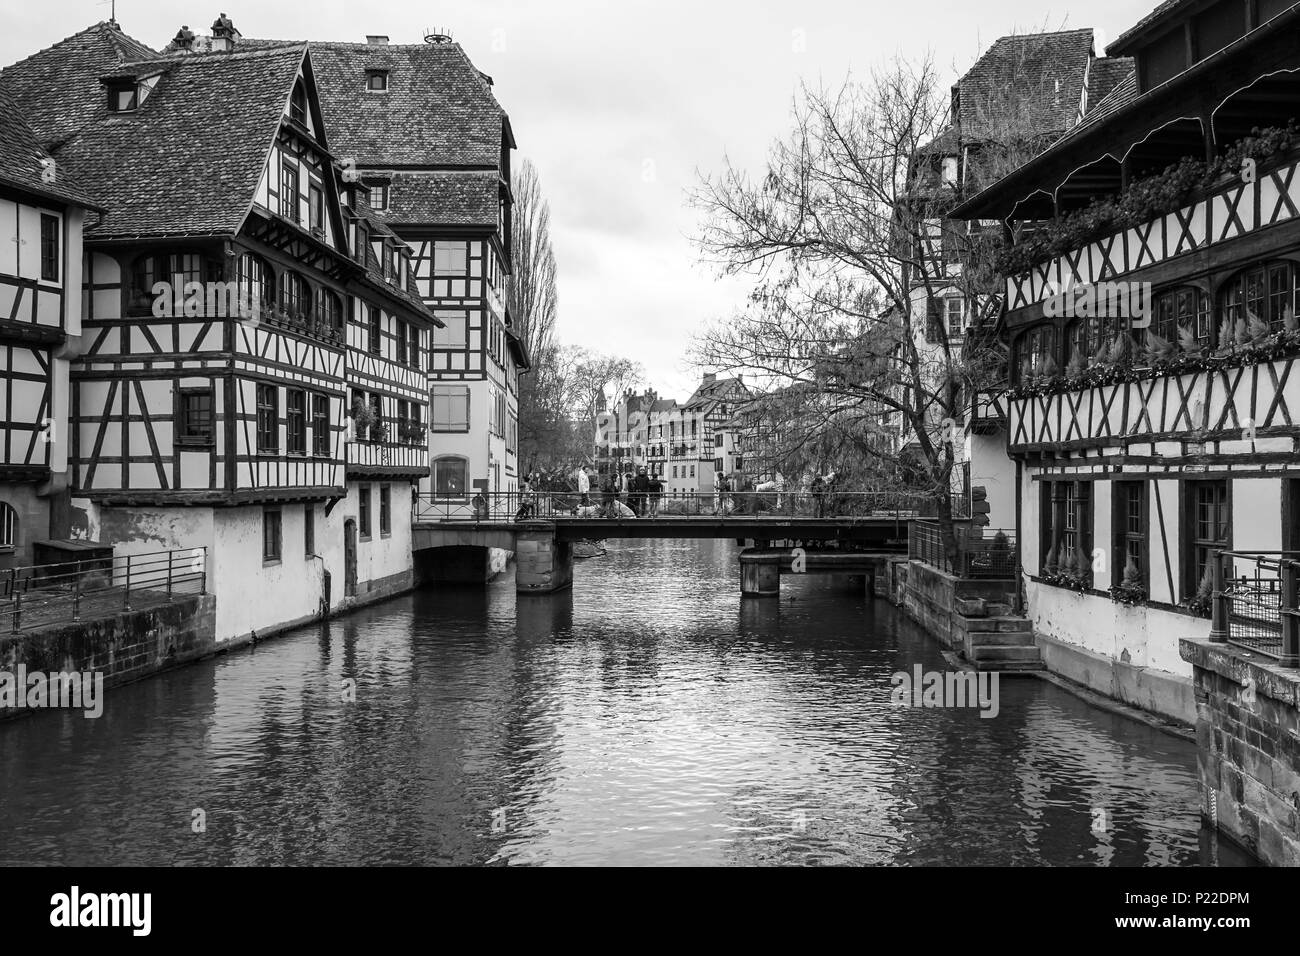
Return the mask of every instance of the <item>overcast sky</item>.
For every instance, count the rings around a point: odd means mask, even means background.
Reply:
[[[788,128],[792,94],[801,78],[834,82],[896,54],[922,57],[927,51],[955,77],[1000,35],[1031,30],[1094,27],[1104,45],[1152,9],[1157,0],[1051,0],[924,0],[910,3],[897,0],[660,0],[653,2],[446,0],[438,3],[286,2],[118,0],[117,18],[125,31],[158,49],[184,24],[203,34],[224,10],[245,36],[362,41],[366,34],[388,34],[394,42],[418,42],[434,26],[452,34],[482,70],[494,76],[497,96],[509,112],[521,155],[536,162],[551,206],[560,284],[559,336],[563,341],[640,360],[660,394],[685,399],[699,376],[683,359],[693,332],[709,319],[730,314],[748,289],[697,264],[691,240],[696,221],[684,198],[700,174],[718,170],[725,156],[750,169],[759,169],[769,142]],[[43,0],[34,4],[6,0],[0,16],[0,63],[8,64],[110,15],[108,0]]]

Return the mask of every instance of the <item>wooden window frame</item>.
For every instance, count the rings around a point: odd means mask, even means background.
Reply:
[[[358,486],[358,533],[361,540],[370,540],[372,536],[371,493],[371,485],[367,483]]]
[[[430,390],[430,430],[436,433],[453,434],[469,433],[472,423],[472,396],[468,386],[452,384],[437,384]],[[440,392],[448,397],[452,397],[449,393],[454,392],[457,399],[463,396],[465,405],[464,424],[461,428],[458,420],[454,421],[449,417],[448,424],[444,427],[437,422],[435,399],[439,396]]]
[[[256,425],[256,454],[261,455],[276,455],[280,454],[279,439],[279,390],[277,385],[266,383],[256,383],[255,390]],[[270,396],[270,402],[262,400],[266,394]],[[269,435],[270,441],[266,441]]]
[[[40,277],[42,281],[59,282],[61,273],[61,225],[59,216],[49,213],[40,213]]]
[[[283,560],[283,515],[280,507],[263,507],[262,557],[264,566],[278,564]]]
[[[329,417],[329,396],[320,392],[312,392],[311,400],[312,457],[330,457],[331,433]]]
[[[1199,588],[1201,579],[1205,572],[1205,564],[1200,560],[1202,551],[1232,550],[1232,482],[1227,478],[1222,479],[1188,480],[1183,482],[1182,495],[1183,518],[1182,523],[1180,576],[1183,589],[1181,596],[1184,601],[1194,598]],[[1199,536],[1200,525],[1199,516],[1200,491],[1214,486],[1223,491],[1215,505],[1226,510],[1226,535],[1222,538],[1203,538]],[[1207,552],[1206,561],[1211,556]]]
[[[379,485],[379,529],[381,538],[391,537],[392,530],[391,525],[392,510],[391,505],[391,484],[384,483]]]
[[[300,213],[301,182],[300,178],[301,174],[296,164],[284,158],[281,163],[280,190],[279,199],[280,215],[296,224],[301,224]]]
[[[1112,485],[1112,586],[1119,586],[1123,581],[1129,556],[1135,553],[1142,587],[1150,594],[1151,571],[1150,562],[1150,482],[1144,479],[1116,479]],[[1134,532],[1130,523],[1134,491],[1137,497],[1139,530]]]
[[[307,456],[307,421],[308,417],[307,390],[300,388],[287,388],[285,408],[286,432],[286,454],[293,456]],[[300,402],[298,409],[294,408],[295,397]]]
[[[306,557],[310,558],[316,554],[315,531],[315,505],[309,502],[304,505],[304,552]]]
[[[179,446],[192,448],[197,447],[211,448],[215,446],[215,400],[214,389],[210,386],[178,388],[175,421],[175,443]],[[187,407],[187,400],[206,396],[207,402],[207,413],[206,434],[195,434],[190,431],[191,416]]]

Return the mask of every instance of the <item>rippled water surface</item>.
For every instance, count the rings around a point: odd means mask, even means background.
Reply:
[[[947,667],[937,645],[896,609],[830,578],[784,578],[781,599],[741,601],[732,542],[612,541],[609,556],[579,563],[571,594],[516,599],[511,573],[482,590],[420,593],[110,692],[102,719],[47,712],[0,725],[0,860],[52,864],[405,864],[476,863],[763,864],[770,863],[1143,865],[1247,862],[1199,831],[1193,745],[1093,707],[1041,680],[1003,679],[997,717],[981,720],[977,710],[892,707],[892,673]],[[192,832],[195,809],[206,814],[206,833]],[[355,680],[355,702],[345,701],[347,680]]]

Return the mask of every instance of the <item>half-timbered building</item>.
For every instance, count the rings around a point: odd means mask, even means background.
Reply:
[[[510,492],[517,490],[523,465],[518,461],[518,382],[530,363],[506,307],[505,284],[511,270],[510,153],[516,147],[508,118],[493,94],[491,79],[476,69],[462,48],[445,36],[432,35],[421,44],[390,44],[387,37],[371,36],[366,43],[310,43],[319,70],[322,102],[338,154],[364,183],[372,210],[410,247],[419,295],[443,324],[433,331],[429,357],[431,471],[423,487],[437,496],[468,499],[475,491]]]
[[[1300,548],[1299,380],[1293,370],[1300,340],[1296,317],[1300,243],[1300,138],[1293,127],[1300,105],[1300,6],[1283,0],[1169,0],[1108,47],[1110,57],[1133,57],[1134,68],[1072,129],[1035,158],[958,206],[958,217],[1002,220],[1007,224],[1005,333],[1012,346],[1011,388],[1005,394],[1009,453],[1017,468],[1017,517],[1025,596],[1049,666],[1148,708],[1191,719],[1190,667],[1179,658],[1178,638],[1205,635],[1216,551],[1260,552]],[[1250,584],[1259,649],[1267,653],[1276,629],[1276,581]]]
[[[33,564],[35,541],[71,537],[68,471],[69,367],[81,341],[81,236],[86,214],[97,207],[40,146],[12,97],[0,90],[0,568]]]
[[[73,365],[69,456],[74,512],[82,534],[119,552],[206,547],[208,585],[217,596],[216,635],[220,641],[283,626],[411,584],[410,511],[412,481],[427,473],[427,453],[417,435],[429,418],[421,365],[434,319],[414,294],[409,260],[363,206],[345,199],[322,119],[311,58],[303,44],[246,50],[224,16],[201,43],[184,28],[163,54],[122,39],[132,53],[63,74],[50,66],[80,48],[93,28],[0,73],[0,89],[11,90],[23,109],[52,114],[47,136],[59,166],[89,184],[104,213],[86,227],[81,352]]]

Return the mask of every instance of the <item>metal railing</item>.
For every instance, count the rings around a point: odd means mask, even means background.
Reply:
[[[939,523],[935,520],[920,519],[909,522],[909,558],[919,560],[946,573],[963,578],[1014,579],[1015,575],[1015,539],[1013,530],[978,528],[959,522],[953,528],[956,547],[955,560],[947,551]]]
[[[207,548],[190,548],[6,569],[0,572],[0,622],[8,623],[10,632],[16,633],[26,628],[71,622],[118,613],[140,607],[169,603],[178,596],[206,593]]]
[[[886,518],[902,521],[937,515],[937,503],[932,496],[903,492],[768,491],[661,494],[590,491],[585,497],[575,491],[501,492],[481,492],[470,495],[418,493],[413,504],[414,522],[508,523],[531,520],[555,520],[567,518],[626,517],[733,517],[746,518],[791,517],[835,519]],[[969,500],[963,495],[953,495],[951,505],[954,517],[969,516]]]
[[[1284,666],[1300,668],[1300,551],[1237,552],[1217,551],[1212,564],[1213,581],[1210,640],[1229,643],[1277,660]]]

